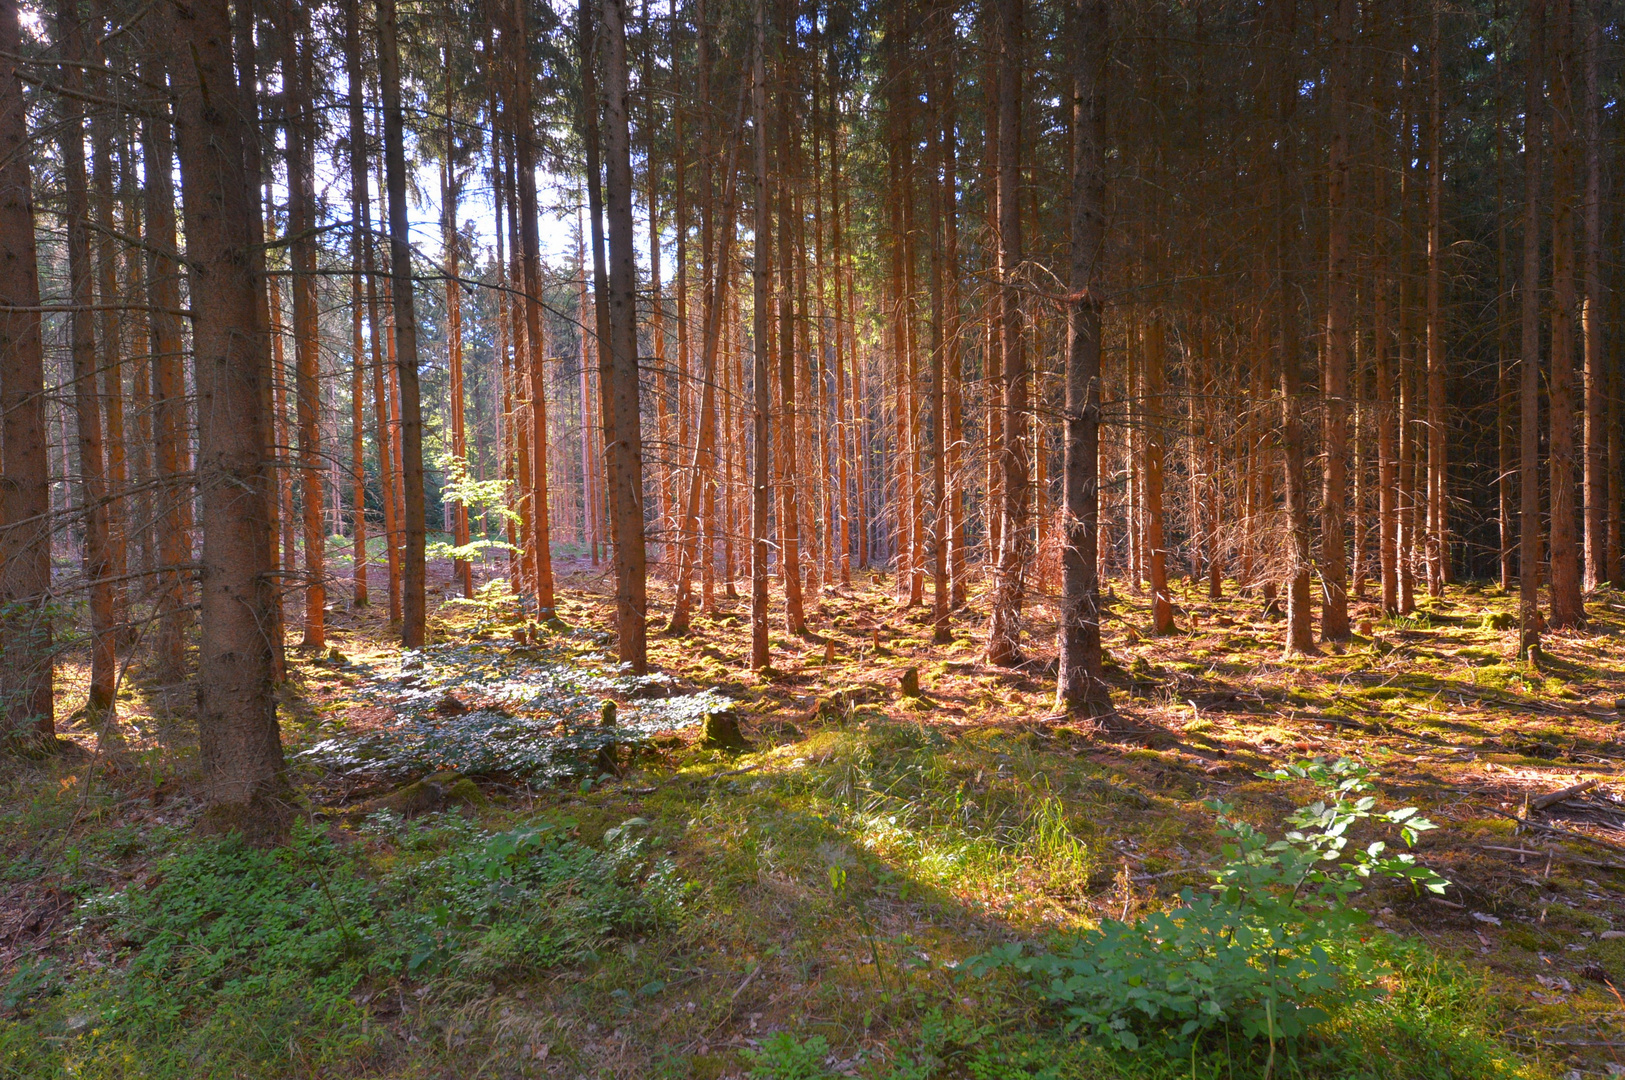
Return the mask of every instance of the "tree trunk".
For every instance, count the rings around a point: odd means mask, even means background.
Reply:
[[[1275,231],[1279,348],[1278,357],[1282,409],[1280,438],[1284,470],[1284,498],[1288,532],[1287,601],[1285,651],[1290,654],[1314,652],[1311,604],[1311,548],[1298,333],[1297,294],[1292,267],[1296,237],[1294,209],[1294,122],[1297,91],[1291,60],[1292,38],[1296,15],[1296,0],[1276,0],[1276,36],[1280,45],[1275,165],[1277,196]]]
[[[781,408],[777,426],[777,524],[779,536],[779,567],[785,593],[787,631],[794,636],[806,633],[802,591],[801,540],[797,492],[798,465],[796,412],[798,408],[792,261],[792,211],[787,177],[791,169],[789,119],[783,108],[783,93],[775,116],[779,149],[776,174],[779,228],[775,252],[778,262],[778,314],[777,341],[779,356],[778,384]]]
[[[1097,562],[1099,495],[1098,475],[1102,333],[1102,258],[1105,235],[1106,189],[1105,117],[1109,40],[1107,0],[1072,0],[1067,9],[1072,53],[1072,173],[1071,246],[1063,449],[1063,511],[1062,592],[1057,708],[1095,713],[1109,710],[1109,695],[1103,680]]]
[[[404,500],[403,605],[402,644],[415,649],[426,643],[426,533],[422,455],[422,421],[419,390],[417,326],[413,290],[405,171],[400,73],[395,0],[378,0],[380,82],[382,87],[386,177],[388,192],[395,355],[400,411],[401,475]]]
[[[344,7],[344,54],[347,85],[350,190],[351,194],[351,286],[353,362],[351,459],[354,489],[353,606],[362,607],[369,605],[367,554],[365,439],[366,360],[363,327],[367,314],[367,296],[362,267],[370,261],[365,253],[369,243],[365,108],[365,92],[361,69],[360,0],[346,0]],[[376,326],[371,331],[376,344]]]
[[[100,733],[111,730],[115,720],[116,663],[115,654],[116,620],[101,409],[96,375],[98,364],[94,332],[93,273],[90,239],[90,211],[84,149],[83,80],[84,35],[74,4],[62,7],[59,17],[66,61],[63,67],[63,129],[60,140],[66,196],[66,222],[70,293],[74,309],[70,316],[70,348],[73,382],[73,400],[78,442],[81,503],[84,515],[83,570],[88,583],[92,629],[90,678],[87,710],[92,726]]]
[[[1020,298],[1016,275],[1022,260],[1019,196],[1019,167],[1022,42],[1025,0],[996,0],[998,27],[998,278],[1000,285],[1000,350],[1003,358],[1002,505],[1000,513],[1000,550],[986,654],[990,664],[1008,666],[1020,662],[1020,625],[1027,567],[1032,554],[1027,518],[1030,468],[1027,441],[1028,390]]]
[[[312,115],[307,78],[311,50],[309,41],[300,42],[303,7],[284,0],[281,32],[284,45],[282,69],[286,124],[289,253],[292,272],[290,288],[292,295],[300,478],[304,557],[304,648],[318,650],[325,648],[325,539],[322,520],[324,464],[320,442],[319,319],[316,292],[315,209],[313,200]]]
[[[767,94],[765,68],[766,34],[764,0],[756,0],[754,20],[755,33],[751,83],[754,148],[753,194],[755,213],[755,249],[753,261],[753,369],[751,552],[752,597],[751,602],[752,647],[751,667],[759,670],[770,665],[767,616],[769,543],[767,538],[771,476],[771,460],[768,429],[771,404],[769,380],[769,314],[772,251],[768,167]]]
[[[1606,304],[1601,266],[1602,246],[1601,98],[1598,73],[1601,30],[1595,3],[1589,0],[1581,5],[1584,37],[1584,135],[1585,175],[1583,205],[1583,281],[1582,322],[1584,366],[1584,585],[1593,588],[1608,580],[1606,522],[1608,458],[1606,432],[1607,367],[1604,351],[1602,313]]]
[[[1539,473],[1540,317],[1541,313],[1540,282],[1541,116],[1544,104],[1545,0],[1528,0],[1527,14],[1529,43],[1525,64],[1524,157],[1525,186],[1523,264],[1521,287],[1520,426],[1520,527],[1519,562],[1520,655],[1534,658],[1539,652],[1541,621],[1538,595],[1541,561],[1541,503]]]
[[[4,453],[0,484],[0,673],[0,740],[54,739],[52,627],[47,605],[51,588],[51,515],[49,461],[46,447],[44,365],[27,116],[19,70],[21,48],[18,0],[0,0],[0,447]]]
[[[1439,36],[1440,4],[1436,1],[1432,6],[1429,138],[1428,182],[1426,330],[1427,438],[1427,520],[1425,546],[1429,596],[1440,597],[1449,578],[1447,451],[1447,421],[1445,409],[1445,361],[1443,341],[1441,202],[1443,162],[1442,149],[1443,134],[1441,69],[1442,63]]]
[[[616,535],[617,625],[620,660],[640,676],[647,671],[646,622],[647,596],[643,470],[637,347],[635,250],[637,244],[632,213],[632,181],[624,0],[603,0],[603,29],[605,34],[607,195],[610,267],[609,294],[610,325],[607,399],[609,406],[606,427],[610,506]]]
[[[535,586],[539,615],[545,619],[553,617],[555,602],[549,514],[548,445],[545,381],[545,356],[541,294],[543,289],[541,266],[536,184],[534,123],[531,104],[532,75],[527,54],[523,49],[517,51],[515,126],[518,192],[522,222],[524,313],[528,351],[520,370],[527,370],[531,402],[530,447],[531,526],[527,540],[533,551]],[[529,40],[527,0],[518,3],[521,43]]]
[[[1329,66],[1331,85],[1332,133],[1328,154],[1327,202],[1328,206],[1328,295],[1322,396],[1324,405],[1325,454],[1321,524],[1321,575],[1324,587],[1321,634],[1323,641],[1345,641],[1350,635],[1346,585],[1345,534],[1348,375],[1353,329],[1350,234],[1347,206],[1349,179],[1348,131],[1351,108],[1349,81],[1353,60],[1355,0],[1336,0],[1333,19],[1334,56]]]
[[[238,829],[251,838],[274,839],[282,835],[290,816],[273,689],[273,648],[267,630],[274,601],[269,522],[270,478],[265,467],[269,428],[266,406],[267,341],[252,248],[258,211],[253,198],[258,178],[248,172],[246,141],[256,134],[222,91],[233,85],[231,32],[225,0],[202,0],[172,11],[174,35],[182,61],[173,79],[193,329],[194,381],[198,403],[197,474],[202,509],[201,604],[197,720],[209,824],[218,829]],[[252,103],[252,83],[239,88],[241,99]]]
[[[449,51],[445,57],[445,142],[441,178],[442,234],[442,256],[446,278],[445,293],[449,404],[452,447],[451,452],[457,468],[464,476],[469,476],[465,423],[465,391],[458,223],[457,216],[460,187],[455,174],[456,145],[453,124],[453,103]],[[471,541],[468,507],[459,498],[452,509],[454,546],[464,549]],[[471,562],[464,557],[454,560],[454,579],[460,583],[466,600],[475,598]]]
[[[1574,65],[1572,0],[1553,0],[1551,28],[1552,89],[1549,96],[1552,119],[1552,281],[1551,368],[1548,381],[1549,418],[1551,626],[1555,629],[1582,625],[1585,621],[1580,562],[1576,533],[1579,518],[1576,486],[1575,346],[1574,337],[1576,269],[1575,265],[1576,141],[1573,126],[1573,85]]]

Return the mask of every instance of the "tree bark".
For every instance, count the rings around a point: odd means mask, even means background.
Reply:
[[[107,484],[94,326],[93,270],[90,243],[90,210],[84,146],[83,79],[84,33],[74,4],[63,4],[58,15],[64,51],[61,149],[66,195],[66,227],[70,292],[75,310],[70,315],[70,350],[73,380],[73,399],[79,455],[80,490],[84,519],[83,573],[88,584],[92,630],[91,667],[87,706],[90,721],[99,734],[110,730],[115,720],[116,661],[116,621]]]
[[[1008,667],[1020,661],[1021,616],[1027,567],[1032,555],[1028,523],[1030,468],[1027,438],[1028,388],[1020,296],[1016,275],[1022,259],[1019,195],[1019,163],[1022,44],[1025,0],[997,0],[998,62],[998,278],[1000,286],[999,348],[1003,358],[1002,463],[1002,505],[1000,509],[1000,550],[986,654],[989,663]]]
[[[1606,522],[1608,460],[1606,430],[1607,368],[1601,315],[1606,304],[1601,266],[1602,236],[1601,97],[1598,70],[1601,42],[1600,17],[1593,0],[1581,3],[1583,27],[1584,108],[1583,285],[1581,317],[1584,365],[1583,475],[1584,479],[1584,585],[1591,589],[1608,580]]]
[[[1071,245],[1063,449],[1062,591],[1057,708],[1094,713],[1109,710],[1109,694],[1103,680],[1098,575],[1100,385],[1101,381],[1103,258],[1106,204],[1105,119],[1109,33],[1107,0],[1072,0],[1067,9],[1072,66],[1072,166]]]
[[[1332,134],[1328,152],[1327,200],[1328,204],[1328,284],[1323,395],[1325,436],[1321,525],[1321,574],[1324,585],[1321,636],[1325,642],[1345,641],[1350,635],[1346,581],[1345,534],[1348,375],[1353,329],[1350,234],[1347,206],[1349,175],[1348,132],[1351,108],[1348,78],[1355,59],[1353,52],[1355,0],[1336,0],[1333,18],[1333,57],[1329,65]]]
[[[1548,380],[1549,401],[1550,625],[1555,629],[1582,625],[1585,621],[1580,560],[1576,534],[1579,521],[1576,476],[1575,356],[1574,339],[1576,277],[1575,257],[1576,175],[1573,93],[1574,62],[1572,0],[1553,0],[1550,30],[1552,82],[1549,96],[1552,120],[1552,278],[1551,367]]]
[[[632,212],[633,190],[625,30],[625,0],[603,0],[603,28],[605,33],[607,197],[610,266],[609,285],[610,326],[606,426],[610,505],[616,532],[615,556],[619,659],[639,675],[647,671],[646,621],[647,607],[645,525],[637,343],[635,250],[637,245]]]
[[[366,284],[370,285],[370,274],[364,279],[363,266],[370,262],[366,251],[369,241],[364,82],[361,74],[360,0],[346,0],[344,7],[344,55],[347,84],[347,97],[351,210],[351,288],[353,361],[351,461],[354,487],[353,604],[362,608],[370,603],[368,587],[365,452],[365,411],[367,363],[363,330],[368,310]],[[376,345],[376,320],[370,329]]]
[[[404,528],[402,642],[408,649],[423,646],[426,634],[426,533],[422,455],[422,421],[419,390],[417,325],[412,279],[404,153],[400,74],[395,0],[378,0],[380,79],[383,103],[386,182],[388,197],[395,355],[400,413],[401,471]]]
[[[266,468],[269,427],[266,407],[267,338],[254,262],[257,176],[249,173],[245,143],[255,132],[227,89],[233,86],[230,24],[225,0],[200,0],[173,10],[174,34],[182,59],[173,81],[193,324],[194,381],[198,404],[197,471],[203,525],[197,719],[209,823],[215,828],[240,830],[252,838],[279,839],[290,817],[272,681],[273,649],[267,630],[274,601],[269,520],[271,481]],[[239,88],[239,102],[252,102],[252,83]]]
[[[1520,419],[1520,525],[1519,564],[1520,656],[1538,656],[1541,628],[1539,601],[1542,533],[1539,465],[1540,325],[1541,307],[1539,291],[1541,263],[1540,232],[1541,160],[1544,91],[1546,0],[1528,0],[1527,15],[1529,42],[1525,69],[1524,152],[1525,204],[1521,292]]]
[[[49,467],[44,409],[44,361],[27,114],[19,72],[21,39],[19,0],[0,0],[0,453],[0,611],[0,740],[54,739],[52,628],[47,606],[51,584],[51,512]]]
[[[769,559],[768,525],[771,472],[768,425],[771,402],[769,379],[769,314],[772,250],[768,166],[767,95],[765,68],[766,32],[765,0],[756,0],[751,81],[754,148],[753,194],[755,213],[755,249],[753,261],[753,350],[754,354],[752,434],[751,574],[752,578],[751,619],[752,632],[751,667],[760,670],[770,665],[767,615]]]
[[[319,323],[316,290],[315,208],[313,198],[312,111],[307,73],[311,63],[311,42],[301,40],[304,7],[284,0],[281,26],[284,48],[282,67],[286,124],[289,251],[295,351],[295,378],[299,449],[298,457],[304,556],[304,636],[302,647],[319,651],[325,647],[325,538],[322,519],[324,466],[320,436]]]
[[[531,96],[532,74],[524,48],[517,55],[515,133],[524,263],[523,285],[526,338],[529,346],[526,365],[531,398],[530,453],[531,527],[527,540],[534,550],[535,586],[539,613],[544,619],[553,617],[555,600],[551,553],[548,468],[548,445],[545,379],[545,354],[541,296],[543,287],[541,270],[535,160],[535,138]],[[528,0],[519,0],[520,42],[528,42]]]

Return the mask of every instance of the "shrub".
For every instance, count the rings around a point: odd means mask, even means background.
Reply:
[[[1025,955],[1021,943],[1004,944],[966,962],[967,971],[979,974],[1007,967],[1026,977],[1040,994],[1069,1015],[1073,1024],[1132,1051],[1150,1034],[1168,1037],[1170,1051],[1181,1054],[1212,1029],[1235,1028],[1248,1039],[1294,1037],[1328,1017],[1322,1006],[1339,995],[1361,994],[1374,978],[1375,966],[1364,951],[1349,946],[1349,931],[1367,918],[1347,902],[1373,876],[1398,878],[1439,893],[1448,882],[1404,853],[1389,855],[1383,841],[1351,850],[1346,832],[1359,820],[1375,818],[1397,826],[1407,847],[1432,824],[1411,808],[1376,813],[1369,768],[1345,759],[1334,763],[1314,762],[1266,774],[1267,778],[1312,780],[1326,796],[1290,814],[1284,838],[1276,840],[1231,815],[1233,808],[1217,800],[1206,804],[1216,813],[1224,857],[1209,896],[1183,891],[1179,907],[1129,923],[1110,920],[1058,950]]]

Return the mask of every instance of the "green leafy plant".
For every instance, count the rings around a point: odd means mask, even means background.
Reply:
[[[749,1076],[757,1080],[821,1080],[832,1075],[824,1062],[830,1050],[827,1040],[823,1036],[815,1035],[803,1040],[797,1040],[790,1032],[780,1031],[766,1036],[756,1050],[743,1050],[742,1055],[752,1066]]]
[[[1026,955],[1020,943],[1004,944],[966,962],[967,971],[982,974],[1006,967],[1026,976],[1043,996],[1066,1011],[1074,1024],[1128,1050],[1137,1050],[1150,1033],[1169,1037],[1168,1049],[1181,1055],[1211,1030],[1235,1028],[1247,1039],[1268,1039],[1272,1048],[1279,1037],[1293,1038],[1328,1017],[1322,1005],[1337,996],[1363,993],[1377,970],[1367,953],[1350,945],[1350,931],[1368,918],[1347,903],[1373,877],[1396,878],[1438,893],[1449,883],[1405,852],[1390,854],[1384,840],[1353,848],[1347,833],[1357,823],[1372,818],[1397,827],[1406,846],[1434,825],[1410,807],[1379,813],[1372,790],[1371,769],[1344,758],[1293,765],[1264,775],[1273,780],[1310,780],[1325,796],[1289,815],[1284,836],[1276,840],[1232,814],[1234,808],[1217,800],[1205,804],[1216,813],[1224,860],[1208,896],[1182,891],[1180,906],[1130,923],[1109,920],[1058,951]]]

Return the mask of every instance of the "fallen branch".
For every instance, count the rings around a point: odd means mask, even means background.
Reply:
[[[1597,787],[1600,781],[1597,777],[1587,780],[1541,796],[1530,801],[1529,806],[1530,810],[1535,811],[1542,810],[1562,802]]]
[[[1523,856],[1544,856],[1548,858],[1557,858],[1574,864],[1619,870],[1625,870],[1625,864],[1584,859],[1557,848],[1544,851],[1485,844],[1474,845],[1481,850],[1501,852]]]

